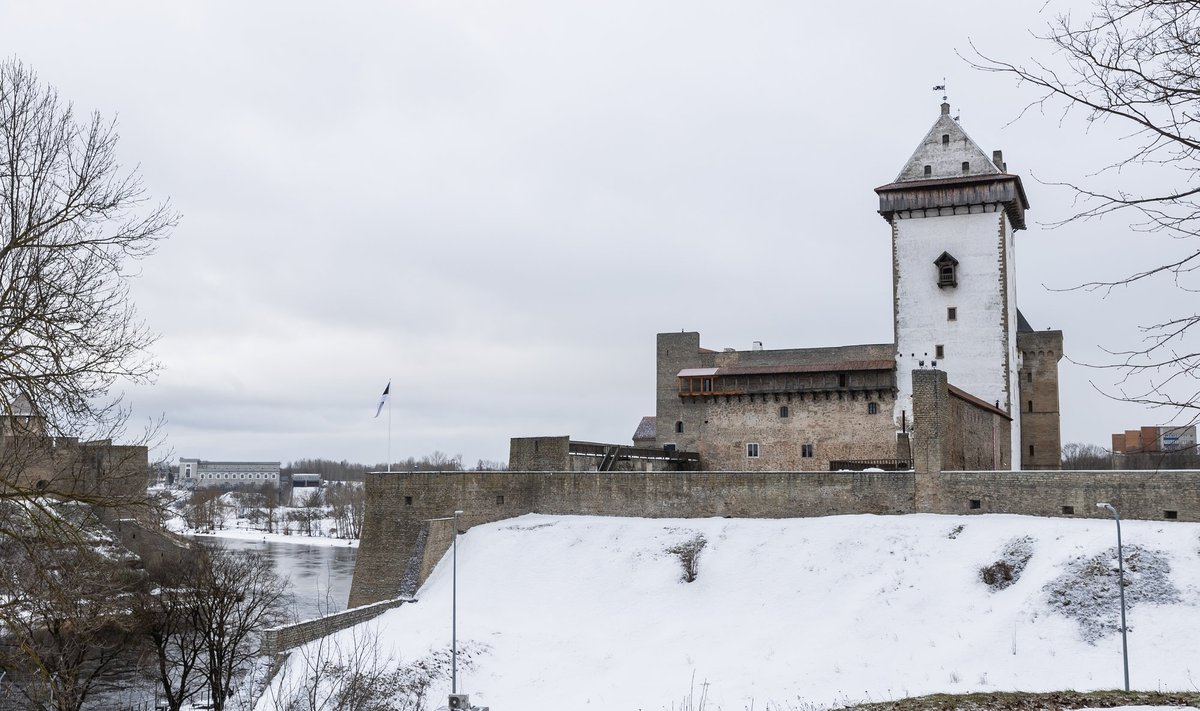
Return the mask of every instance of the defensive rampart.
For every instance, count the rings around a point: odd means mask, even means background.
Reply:
[[[1102,500],[1116,505],[1124,518],[1200,521],[1200,471],[959,471],[982,466],[1002,467],[1010,461],[1009,416],[996,407],[952,388],[939,370],[913,372],[913,416],[911,432],[914,472],[408,472],[369,474],[366,481],[367,508],[349,604],[356,606],[413,594],[451,543],[453,530],[444,519],[461,509],[460,529],[530,513],[683,518],[714,517],[788,518],[848,514],[898,514],[918,512],[951,514],[1004,513],[1050,516],[1108,516],[1095,505]]]

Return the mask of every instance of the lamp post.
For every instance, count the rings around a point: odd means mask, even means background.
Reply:
[[[451,517],[425,519],[429,522],[452,521],[453,528],[452,541],[452,635],[452,656],[451,663],[452,681],[451,695],[457,695],[457,676],[456,672],[457,652],[456,616],[457,602],[457,540],[459,529],[459,518],[464,512],[457,509]]]
[[[1117,528],[1117,542],[1120,602],[1121,606],[1121,625],[1124,678],[1124,687],[1126,692],[1130,691],[1126,621],[1126,607],[1124,591],[1123,556],[1119,513],[1110,503],[1097,503],[1098,508],[1107,510],[1113,514]]]
[[[459,529],[459,516],[464,512],[456,510],[453,516],[453,523],[454,529],[452,543],[452,659],[452,686],[451,693],[456,695],[457,691],[456,663],[457,653],[456,618],[457,590],[457,540]]]

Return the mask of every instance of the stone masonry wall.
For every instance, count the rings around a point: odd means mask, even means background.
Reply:
[[[1019,403],[1021,426],[1021,455],[1022,469],[1058,469],[1061,465],[1061,447],[1058,366],[1063,350],[1063,331],[1026,331],[1018,334],[1017,343],[1022,355],[1022,366],[1019,375]]]
[[[697,414],[690,418],[699,429],[698,444],[703,467],[713,471],[827,471],[830,459],[873,459],[895,457],[896,439],[891,416],[895,397],[889,392],[828,392],[799,395],[772,395],[688,398],[683,410],[695,410]],[[758,443],[758,457],[748,457],[747,443]],[[780,416],[785,406],[787,417]],[[873,402],[875,413],[869,412]]]
[[[287,650],[329,635],[374,618],[386,611],[415,600],[408,598],[399,598],[352,608],[318,618],[280,627],[263,630],[261,651],[263,655],[273,656]]]
[[[517,471],[562,471],[571,469],[569,436],[542,436],[540,437],[518,437],[510,439],[510,452],[509,469]]]
[[[1102,502],[1112,503],[1125,519],[1200,521],[1200,471],[1063,471],[981,472],[942,472],[940,476],[941,503],[934,512],[947,514],[1006,513],[1046,516],[1063,516],[1111,518],[1111,513],[1097,509],[1096,504]]]
[[[426,528],[428,519],[450,516],[456,509],[465,511],[460,520],[461,529],[530,513],[655,517],[744,517],[767,518],[806,517],[848,513],[904,513],[912,511],[913,472],[730,472],[396,472],[368,474],[366,484],[368,505],[349,603],[353,607],[402,595],[405,574],[413,555],[422,544],[420,584],[449,546],[449,535]]]

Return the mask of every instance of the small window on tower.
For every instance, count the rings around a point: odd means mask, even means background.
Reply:
[[[786,418],[790,416],[790,411],[788,406],[784,405],[779,408],[779,416],[782,418]]]
[[[675,433],[683,433],[684,429],[684,425],[682,421],[677,421],[675,424]]]
[[[944,359],[945,355],[944,345],[939,344],[935,346],[935,358],[940,359]]]
[[[970,162],[964,161],[961,165],[962,172],[964,175],[970,173]]]
[[[878,404],[875,402],[869,402],[867,408],[868,414],[873,415],[878,414]]]
[[[747,457],[752,458],[757,458],[760,456],[759,451],[759,443],[746,443],[746,451]]]
[[[957,321],[957,307],[947,307],[947,321]]]
[[[957,287],[956,270],[958,261],[947,252],[943,252],[942,254],[934,263],[937,269],[937,284],[939,288],[952,287]]]
[[[924,168],[924,176],[929,178],[932,174],[932,166],[930,165],[925,165]]]
[[[813,444],[802,444],[801,449],[801,454],[802,458],[813,458]]]
[[[950,138],[948,134],[943,134],[942,137],[942,144],[944,145],[948,145],[950,141]]]

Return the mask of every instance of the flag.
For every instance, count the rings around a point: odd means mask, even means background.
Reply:
[[[378,418],[383,408],[389,397],[390,387],[390,380],[382,394],[380,400],[378,404],[376,413],[374,418]]]
[[[944,84],[942,85],[937,85],[932,88],[932,90],[937,91],[945,91],[946,87]]]

